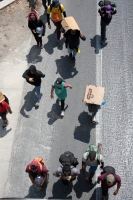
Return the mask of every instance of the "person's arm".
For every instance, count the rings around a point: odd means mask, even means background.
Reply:
[[[36,185],[32,176],[29,174],[29,177],[30,179],[33,184],[33,185],[37,186]]]
[[[104,162],[102,160],[100,168],[103,169],[104,167]]]
[[[80,37],[84,42],[86,39],[86,38],[80,31]]]
[[[97,179],[97,184],[100,184],[101,180],[100,179],[100,175]]]
[[[38,73],[39,77],[44,78],[45,77],[45,73],[44,75],[41,71],[37,70],[37,75]]]
[[[85,162],[82,161],[82,169],[83,175],[85,179],[89,179],[88,178],[86,174],[86,166]]]
[[[43,178],[42,183],[38,186],[42,186],[45,182],[47,178],[47,174],[46,172],[43,176]]]
[[[105,16],[104,9],[103,11],[104,7],[103,9],[99,9],[98,11],[101,17],[104,17]]]
[[[28,24],[29,30],[30,28],[32,32],[35,33],[36,33],[35,29],[34,29],[30,20],[28,20]]]
[[[51,98],[54,98],[53,91],[54,93],[54,87],[52,85],[51,92]]]
[[[66,16],[66,12],[64,10],[63,15],[65,19]]]
[[[119,190],[121,186],[121,182],[118,182],[117,184],[117,188],[115,192],[114,191],[114,195],[117,195]]]
[[[117,12],[117,11],[114,7],[114,11],[111,12],[111,15],[115,15]]]
[[[23,73],[22,77],[26,79],[26,80],[30,82],[34,82],[33,78],[31,78],[28,76],[29,70],[27,70]]]
[[[9,113],[12,114],[12,111],[10,105],[8,108]]]
[[[64,87],[67,88],[68,86],[71,90],[72,88],[73,87],[69,84],[65,83]]]
[[[47,9],[47,20],[48,26],[51,30],[50,19],[50,11],[51,13],[50,8],[50,4]]]

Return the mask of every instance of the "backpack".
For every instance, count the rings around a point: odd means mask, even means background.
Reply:
[[[39,165],[41,172],[44,165],[46,165],[46,164],[43,158],[39,157],[40,158],[34,158],[33,162],[34,161],[36,161]]]
[[[91,151],[95,151],[97,155],[97,163],[99,166],[100,162],[100,155],[98,147],[92,144],[86,149],[86,152],[88,152],[87,156],[87,160],[90,152]]]
[[[59,22],[60,20],[59,14],[57,13],[53,13],[52,16],[52,21],[55,22]],[[50,8],[50,13],[52,10],[53,5],[51,3]],[[61,5],[59,5],[60,12],[62,13]]]
[[[101,1],[97,4],[101,7],[105,6],[110,5],[115,8],[117,7],[117,4],[113,2],[108,0],[103,0],[105,1]]]
[[[74,155],[72,152],[68,151],[65,151],[67,152],[63,152],[65,153],[63,154],[59,157],[59,161],[64,167],[65,164],[69,164],[71,167],[71,165],[75,167],[80,163],[78,162],[77,157],[76,159]]]
[[[5,99],[4,101],[9,105],[9,99],[5,96],[7,95],[2,95],[6,98]],[[2,103],[0,103],[1,107],[2,105]]]
[[[107,166],[103,168],[103,172],[101,172],[101,174],[105,174],[105,176],[104,176],[104,181],[107,181],[107,175],[109,175],[109,174],[113,174],[115,178],[116,183],[119,180],[117,179],[116,172],[115,172],[115,169],[112,167],[111,166]],[[106,173],[106,174],[105,173]]]

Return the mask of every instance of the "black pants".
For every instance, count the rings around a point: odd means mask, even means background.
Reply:
[[[106,36],[106,26],[110,25],[108,24],[110,23],[107,23],[102,20],[101,21],[101,40],[105,40]]]
[[[108,188],[103,188],[102,186],[102,194],[105,198],[108,194]]]
[[[47,9],[46,0],[42,0],[42,3],[45,9]],[[51,0],[47,0],[48,2],[48,7],[51,3]]]
[[[65,99],[63,100],[61,100],[61,111],[64,111],[65,103]]]
[[[0,115],[1,119],[2,117],[2,120],[7,120],[6,115],[7,115],[7,111],[5,112],[1,112]]]
[[[68,186],[69,181],[63,179],[62,180],[63,184],[66,186]],[[70,181],[74,181],[76,178],[76,177],[70,180]]]
[[[37,37],[39,36],[31,31],[34,36],[34,37],[38,45],[39,43],[42,44],[42,37]]]

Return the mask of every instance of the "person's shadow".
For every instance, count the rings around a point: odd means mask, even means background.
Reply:
[[[80,125],[80,126],[75,127],[74,134],[74,139],[80,140],[82,142],[89,143],[90,139],[90,132],[93,127],[94,129],[96,124],[92,123],[91,118],[89,117],[87,112],[83,111],[82,114],[81,112],[78,118]]]
[[[29,190],[29,194],[23,198],[30,198],[39,199],[37,198],[42,199],[46,196],[46,192],[47,186],[45,183],[44,185],[40,191],[38,191],[36,187],[33,185],[30,186]]]
[[[30,53],[26,55],[27,61],[28,63],[32,63],[35,64],[42,61],[43,57],[39,54],[41,53],[41,48],[38,48],[37,45],[33,45],[30,50],[29,52]]]
[[[76,68],[75,67],[75,63],[71,58],[70,59],[68,55],[64,56],[61,56],[61,58],[56,60],[55,60],[57,68],[56,74],[57,74],[59,73],[62,78],[65,79],[72,78],[76,75],[77,75],[78,72]]]
[[[61,115],[60,117],[61,112],[61,108],[59,99],[57,99],[55,104],[53,104],[51,111],[47,113],[47,117],[49,118],[48,124],[51,125],[57,120],[60,119],[62,119]],[[64,110],[66,110],[68,107],[68,105],[66,105]]]
[[[94,54],[99,54],[99,50],[107,46],[108,43],[106,42],[102,45],[100,44],[101,40],[101,36],[99,35],[95,35],[94,38],[90,39],[91,47],[94,47],[95,48],[94,52],[96,53]]]
[[[3,122],[3,120],[0,120],[0,138],[2,138],[8,134],[12,129],[13,128],[9,128],[8,130],[8,125],[6,129],[4,129],[2,128]]]
[[[73,185],[72,181],[70,181],[67,189],[64,193],[64,189],[63,191],[64,187],[64,186],[60,178],[56,183],[53,184],[53,187],[52,192],[53,196],[48,198],[49,199],[72,199],[72,196],[68,196],[72,191]]]
[[[92,183],[90,187],[89,184],[88,180],[84,179],[82,171],[82,170],[81,168],[79,176],[77,177],[77,181],[75,185],[74,186],[74,190],[76,194],[77,199],[78,198],[81,198],[83,193],[83,192],[87,193],[91,192],[89,191],[92,190],[96,185],[96,181],[93,185]],[[89,178],[89,172],[86,172],[86,173]]]
[[[31,91],[27,92],[26,96],[24,98],[25,101],[21,109],[20,108],[20,113],[24,116],[22,117],[29,118],[29,117],[30,116],[25,113],[31,111],[33,107],[35,107],[36,100],[37,98],[35,92],[35,88]],[[42,93],[41,96],[42,98]]]

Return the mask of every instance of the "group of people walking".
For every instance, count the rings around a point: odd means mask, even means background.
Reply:
[[[108,188],[110,188],[117,184],[117,188],[113,195],[117,195],[121,185],[121,180],[120,176],[116,174],[115,170],[112,166],[108,166],[104,167],[103,157],[100,152],[98,147],[94,145],[90,145],[85,152],[82,158],[82,170],[83,176],[88,182],[90,186],[92,183],[92,179],[99,165],[102,165],[99,167],[103,170],[97,179],[97,183],[101,182],[102,192],[102,200],[104,200],[108,193]],[[68,48],[69,56],[72,60],[76,61],[76,55],[78,51],[80,42],[80,38],[85,41],[86,37],[82,34],[80,30],[70,29],[61,36],[61,23],[62,19],[66,17],[66,12],[64,6],[57,0],[48,1],[48,5],[46,5],[46,0],[42,0],[43,5],[45,9],[47,16],[48,27],[51,28],[50,17],[52,21],[56,28],[57,40],[58,41],[65,39],[66,47]],[[75,180],[80,174],[80,170],[76,167],[79,163],[77,159],[72,152],[68,151],[62,154],[59,159],[61,166],[56,169],[53,173],[54,176],[60,178],[64,185],[64,192],[67,189],[69,182]],[[43,185],[48,184],[49,175],[49,171],[43,158],[39,157],[38,158],[34,158],[32,162],[28,164],[25,171],[29,174],[31,181],[39,190],[42,189]],[[28,25],[37,43],[37,47],[42,48],[42,36],[45,36],[46,27],[42,19],[38,18],[38,16],[34,9],[28,14]],[[34,105],[39,106],[41,95],[40,91],[41,87],[41,78],[45,78],[45,74],[38,70],[36,68],[33,64],[23,73],[22,77],[25,78],[28,83],[35,86],[37,97],[36,104]],[[115,6],[112,6],[110,3],[106,5],[101,0],[99,3],[100,7],[99,12],[101,16],[101,44],[105,43],[106,37],[106,27],[111,21],[112,17],[116,12]],[[52,99],[54,96],[54,90],[61,103],[61,116],[64,117],[65,100],[67,96],[67,88],[72,89],[72,86],[59,77],[55,81],[52,85],[50,95]],[[3,129],[5,129],[8,124],[8,121],[6,117],[8,111],[12,115],[12,111],[8,99],[0,90],[0,115],[3,121]],[[90,166],[90,172],[89,177],[86,173],[86,166]],[[104,105],[106,101],[102,100],[102,105]],[[96,111],[93,116],[94,117]],[[89,111],[89,104],[88,109]]]

